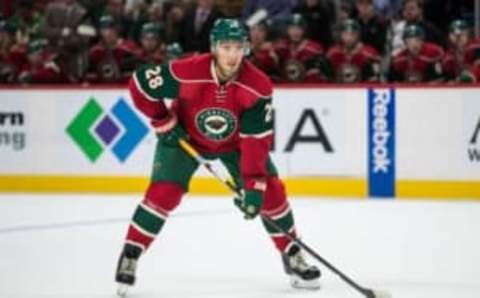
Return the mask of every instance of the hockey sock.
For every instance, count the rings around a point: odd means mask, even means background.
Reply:
[[[291,235],[296,236],[294,220],[292,211],[289,205],[285,200],[285,204],[274,210],[267,212],[262,213],[268,216],[280,227]],[[272,226],[266,222],[267,221],[262,220],[263,223],[272,240],[279,251],[282,252],[287,251],[291,243],[291,241],[282,233],[278,231]]]
[[[158,183],[153,183],[149,188],[144,199],[137,207],[135,211],[130,225],[128,230],[126,242],[132,245],[139,247],[144,251],[148,248],[157,235],[161,230],[168,217],[169,213],[178,206],[179,203],[183,194],[183,189],[176,184],[164,182],[160,182]]]
[[[261,213],[269,217],[278,225],[290,234],[295,236],[295,227],[293,215],[286,197],[286,193],[285,188],[281,180],[275,176],[267,178],[267,188]],[[291,241],[284,235],[266,222],[262,220],[263,224],[280,253],[286,251]]]

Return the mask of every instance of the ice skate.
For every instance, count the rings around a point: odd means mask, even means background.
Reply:
[[[117,267],[115,280],[118,284],[117,295],[121,297],[126,297],[129,287],[133,286],[135,282],[135,275],[137,264],[138,259],[141,253],[141,249],[135,246],[128,244],[126,244],[119,259]]]
[[[282,258],[284,266],[285,272],[289,275],[292,288],[309,289],[319,289],[320,287],[319,279],[321,275],[320,271],[317,267],[313,265],[309,265],[305,260],[299,245],[293,244],[286,253],[282,253]]]

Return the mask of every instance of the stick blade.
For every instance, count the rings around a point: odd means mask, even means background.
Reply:
[[[392,298],[392,294],[388,291],[384,290],[372,290],[374,294],[374,297],[377,298]]]

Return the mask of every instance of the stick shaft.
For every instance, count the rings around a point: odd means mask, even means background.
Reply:
[[[328,261],[322,257],[300,239],[290,234],[273,221],[271,218],[265,215],[261,215],[264,220],[289,239],[297,244],[318,261],[324,265],[348,284],[355,289],[368,298],[373,298],[375,297],[372,291],[361,286],[341,271],[334,266]],[[231,190],[231,191],[240,196],[242,195],[239,189],[230,181],[222,178],[198,152],[197,150],[190,145],[187,141],[180,139],[179,142],[180,146],[193,158],[207,169],[210,173]]]

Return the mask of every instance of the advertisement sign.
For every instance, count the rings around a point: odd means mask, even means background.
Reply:
[[[317,175],[335,177],[364,177],[366,172],[366,148],[365,137],[366,133],[365,106],[365,93],[360,90],[344,90],[340,92],[336,89],[301,89],[287,90],[277,91],[274,95],[275,117],[275,157],[285,159],[285,174],[289,176],[313,176]]]
[[[395,140],[396,136],[395,131],[395,90],[391,89],[368,89],[368,145],[368,165],[369,187],[369,195],[373,197],[395,197]]]

